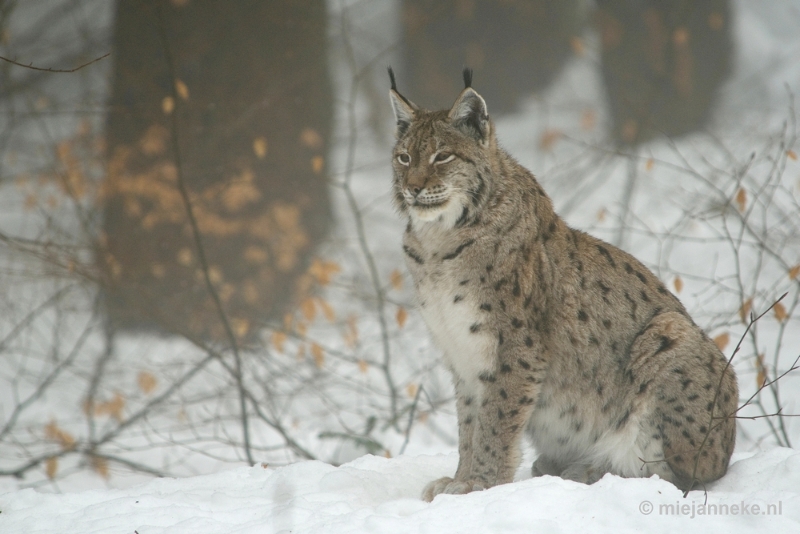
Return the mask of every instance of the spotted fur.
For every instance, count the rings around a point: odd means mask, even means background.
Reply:
[[[512,481],[520,456],[520,438],[526,429],[539,455],[533,467],[534,475],[554,475],[591,484],[608,472],[626,477],[645,477],[656,474],[684,489],[715,480],[725,474],[735,440],[736,378],[723,355],[689,316],[682,305],[645,266],[624,251],[566,225],[533,175],[499,147],[484,99],[468,83],[450,110],[426,111],[400,95],[392,79],[391,99],[397,121],[397,140],[393,151],[394,205],[409,220],[402,244],[418,296],[422,315],[453,376],[457,401],[460,461],[455,476],[434,481],[425,488],[423,497],[430,502],[438,493],[464,493]]]

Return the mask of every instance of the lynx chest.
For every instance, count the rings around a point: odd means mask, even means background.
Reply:
[[[444,361],[457,377],[463,380],[469,388],[479,393],[481,386],[479,375],[493,372],[498,339],[493,334],[491,308],[482,304],[478,288],[479,280],[475,270],[470,269],[464,257],[450,257],[454,252],[425,254],[425,250],[417,246],[416,259],[407,255],[407,263],[413,277],[419,309],[436,345],[443,353]]]

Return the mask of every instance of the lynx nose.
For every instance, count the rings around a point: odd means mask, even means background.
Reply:
[[[422,190],[422,188],[420,187],[415,186],[409,188],[414,197],[417,197]]]

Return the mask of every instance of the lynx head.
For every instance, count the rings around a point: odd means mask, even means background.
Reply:
[[[396,119],[396,142],[393,152],[393,188],[395,204],[400,212],[411,217],[413,223],[429,223],[442,225],[447,228],[461,226],[475,219],[485,200],[491,177],[491,157],[496,148],[493,125],[489,118],[485,101],[471,86],[472,71],[464,69],[465,87],[450,110],[430,111],[418,107],[398,92],[393,72],[390,67],[391,90],[390,95]]]

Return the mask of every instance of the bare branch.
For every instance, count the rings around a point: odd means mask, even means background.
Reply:
[[[71,69],[65,69],[43,68],[35,66],[31,64],[24,64],[2,56],[0,56],[0,60],[1,60],[20,67],[36,71],[55,73],[73,73],[95,63],[111,55],[111,51],[90,61]]]

